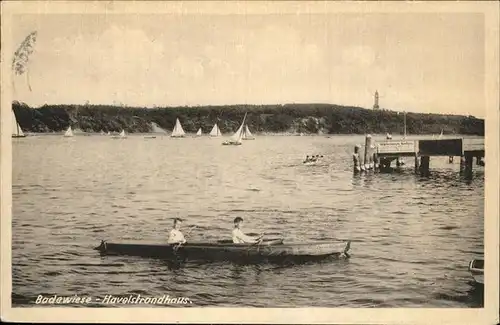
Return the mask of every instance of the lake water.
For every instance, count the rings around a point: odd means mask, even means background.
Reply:
[[[61,136],[45,135],[13,140],[13,237],[12,246],[13,306],[33,306],[37,295],[86,295],[93,296],[140,294],[146,296],[188,297],[194,306],[321,307],[481,307],[484,303],[482,289],[475,286],[467,269],[469,260],[483,253],[484,167],[474,166],[474,178],[469,182],[459,175],[459,158],[449,165],[447,157],[431,158],[431,176],[423,179],[413,173],[413,159],[406,159],[407,165],[402,171],[385,174],[352,175],[352,146],[365,140],[363,136],[261,136],[240,146],[221,146],[222,139],[198,138],[172,139],[167,136],[149,139],[137,134],[121,141],[102,136],[77,136],[68,139]],[[101,257],[93,248],[102,240],[165,242],[175,216],[185,218],[184,226],[199,225],[188,237],[193,241],[230,239],[234,216],[245,218],[245,232],[281,233],[287,242],[352,239],[351,258],[295,266],[214,264],[188,265],[179,269],[170,269],[163,261],[138,257],[112,256]],[[324,161],[316,166],[304,166],[301,161],[309,154],[324,154]]]

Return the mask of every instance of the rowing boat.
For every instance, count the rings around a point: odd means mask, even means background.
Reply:
[[[474,259],[469,262],[469,264],[468,269],[477,284],[478,283],[484,285],[484,259]]]
[[[103,240],[96,249],[103,255],[126,255],[157,258],[172,259],[183,261],[196,261],[213,262],[217,261],[250,262],[254,263],[267,262],[273,263],[314,261],[330,257],[349,257],[348,252],[350,248],[350,241],[346,242],[324,242],[284,244],[282,239],[275,239],[253,244],[236,244],[229,240],[210,243],[202,243],[190,242],[181,245],[177,244],[120,243],[109,243]]]

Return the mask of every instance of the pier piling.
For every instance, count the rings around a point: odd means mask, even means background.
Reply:
[[[420,166],[420,172],[421,176],[428,176],[429,174],[430,157],[428,156],[423,156],[421,157]]]
[[[419,169],[419,159],[418,155],[415,155],[414,159],[415,161],[415,173],[418,173]]]
[[[473,156],[471,155],[466,154],[465,157],[465,174],[468,178],[469,177],[472,175],[473,165]]]
[[[372,139],[370,134],[367,134],[365,138],[365,142],[364,159],[364,164],[365,170],[368,170],[373,168],[373,163],[372,159],[373,157],[371,153],[372,151],[372,147],[371,149],[372,143]]]

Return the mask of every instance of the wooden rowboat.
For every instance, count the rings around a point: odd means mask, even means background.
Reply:
[[[484,259],[474,259],[469,262],[469,264],[468,269],[471,274],[473,277],[476,283],[484,285]]]
[[[202,243],[190,242],[181,245],[177,244],[157,244],[135,243],[110,243],[103,241],[96,249],[103,255],[127,255],[157,258],[172,259],[183,262],[188,261],[202,261],[207,262],[222,261],[245,262],[257,263],[264,262],[276,263],[289,262],[299,262],[319,260],[329,257],[349,257],[348,252],[350,248],[350,241],[346,242],[323,242],[288,244],[284,244],[282,239],[268,240],[258,244],[234,244],[230,240],[211,243]]]

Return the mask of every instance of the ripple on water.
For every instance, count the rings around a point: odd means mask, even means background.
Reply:
[[[472,181],[466,181],[458,175],[458,164],[448,165],[446,157],[434,159],[430,179],[415,177],[410,164],[400,173],[353,176],[350,167],[350,151],[360,137],[262,137],[236,151],[208,138],[196,142],[159,139],[148,141],[132,136],[119,144],[102,137],[76,137],[70,147],[62,145],[60,139],[40,136],[30,150],[13,145],[13,236],[12,249],[13,305],[18,306],[33,306],[33,292],[51,294],[125,295],[129,294],[187,296],[191,298],[194,306],[245,306],[268,307],[310,306],[339,307],[481,307],[484,303],[483,296],[467,272],[467,261],[483,253],[484,170],[477,170]],[[198,225],[188,236],[188,240],[211,240],[230,237],[234,216],[243,216],[245,231],[284,237],[286,242],[340,239],[352,239],[351,260],[345,261],[332,260],[296,266],[212,264],[190,264],[177,270],[163,261],[123,256],[102,257],[92,250],[101,240],[165,242],[172,220],[176,215],[186,219],[184,226]],[[312,152],[325,155],[325,161],[317,166],[303,166],[302,159]]]

